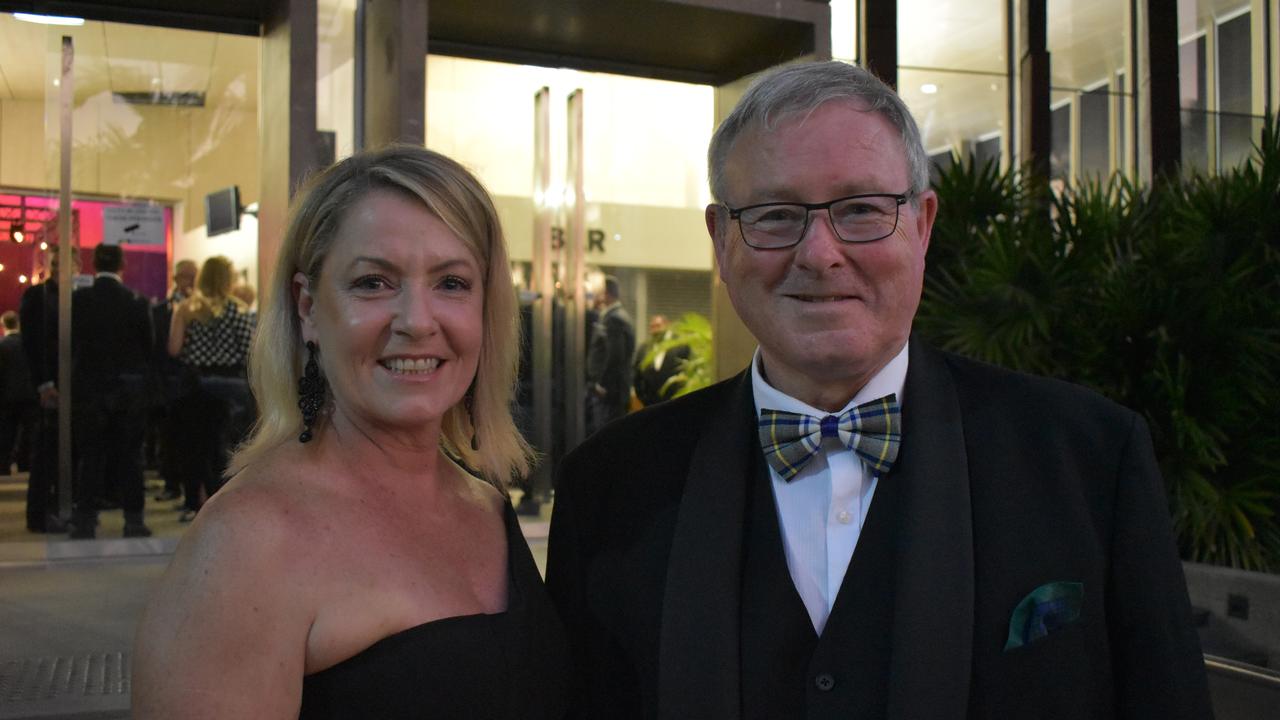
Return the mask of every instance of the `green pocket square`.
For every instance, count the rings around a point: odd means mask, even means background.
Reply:
[[[1059,581],[1045,584],[1035,589],[1019,603],[1012,614],[1005,651],[1028,645],[1077,620],[1080,615],[1084,592],[1082,583]]]

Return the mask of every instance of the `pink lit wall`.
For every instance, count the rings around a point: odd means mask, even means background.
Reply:
[[[0,232],[0,305],[0,311],[17,310],[22,293],[29,285],[18,282],[21,275],[31,276],[43,268],[44,254],[38,247],[42,240],[52,244],[57,242],[56,226],[49,229],[49,237],[41,237],[41,223],[29,223],[24,230],[24,242],[18,243],[13,240],[12,231]],[[164,297],[167,293],[168,271],[173,242],[173,214],[171,208],[164,207],[164,229],[165,241],[163,245],[124,245],[125,264],[124,283],[144,296],[154,300]],[[81,259],[81,273],[92,273],[92,249],[103,241],[103,208],[127,203],[86,200],[73,200],[73,211],[78,219],[77,228]],[[28,207],[58,209],[57,197],[0,194],[0,205],[12,207],[24,204]]]

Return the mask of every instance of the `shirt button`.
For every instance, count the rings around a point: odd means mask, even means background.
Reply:
[[[831,674],[827,673],[820,673],[815,677],[814,682],[815,686],[819,691],[828,692],[834,688],[835,680]]]
[[[837,513],[836,520],[841,524],[850,524],[852,518],[851,513],[847,510],[842,510]]]

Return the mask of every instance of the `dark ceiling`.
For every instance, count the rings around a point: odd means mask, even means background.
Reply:
[[[503,61],[610,72],[693,82],[720,84],[780,62],[814,51],[814,19],[826,12],[825,0],[730,1],[726,0],[429,0],[428,49],[433,53]],[[258,35],[267,3],[244,0],[117,0],[113,2],[80,2],[52,0],[0,1],[0,10],[78,16],[91,19]]]

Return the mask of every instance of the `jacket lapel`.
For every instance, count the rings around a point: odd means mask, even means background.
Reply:
[[[658,673],[658,717],[664,720],[687,720],[691,718],[736,718],[740,716],[740,605],[742,542],[746,492],[754,464],[751,457],[755,412],[749,371],[731,382],[721,406],[709,412],[691,463],[675,526],[665,586]]]
[[[887,479],[901,486],[901,517],[897,519],[899,552],[895,598],[889,703],[889,718],[961,719],[966,716],[971,673],[974,602],[974,568],[970,491],[962,421],[956,389],[943,357],[913,336],[903,402],[903,437],[899,459]]]

